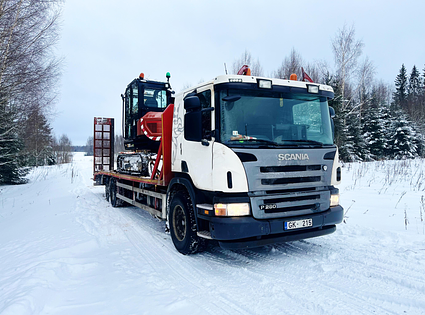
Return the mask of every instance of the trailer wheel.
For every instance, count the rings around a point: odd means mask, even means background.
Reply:
[[[112,207],[119,207],[123,205],[123,201],[121,199],[117,198],[117,194],[118,190],[117,181],[115,178],[111,178],[109,186],[110,186],[110,198]]]
[[[184,255],[191,254],[204,250],[204,239],[199,238],[197,235],[197,230],[193,207],[192,203],[188,195],[182,191],[175,191],[171,197],[170,205],[169,222],[171,238],[177,250]]]

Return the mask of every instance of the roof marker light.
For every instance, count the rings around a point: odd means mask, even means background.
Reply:
[[[307,85],[307,90],[309,93],[313,93],[315,94],[319,93],[319,86],[315,85]]]
[[[258,87],[261,88],[271,89],[272,87],[272,81],[268,80],[265,80],[261,79],[259,80],[258,81]]]

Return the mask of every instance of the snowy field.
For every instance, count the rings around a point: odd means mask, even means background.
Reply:
[[[113,209],[103,198],[104,187],[94,187],[92,183],[92,158],[77,155],[72,164],[38,168],[29,175],[30,183],[19,186],[0,186],[0,315],[37,314],[307,314],[425,314],[425,160],[398,161],[346,164],[343,170],[343,183],[340,187],[342,205],[346,210],[345,223],[340,224],[333,235],[250,250],[231,251],[211,246],[203,253],[185,257],[175,250],[169,235],[164,233],[165,223],[134,207]]]

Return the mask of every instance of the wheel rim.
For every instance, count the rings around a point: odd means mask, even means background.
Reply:
[[[174,233],[178,241],[183,241],[186,235],[186,225],[187,227],[186,217],[184,212],[181,206],[177,206],[174,208],[173,215],[173,225]]]

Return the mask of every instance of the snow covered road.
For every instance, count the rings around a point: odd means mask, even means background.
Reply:
[[[90,158],[77,155],[72,164],[35,169],[30,176],[30,183],[20,186],[0,186],[0,314],[267,314],[425,314],[425,202],[423,198],[425,185],[422,171],[425,167],[423,160],[350,164],[344,167],[341,191],[342,204],[348,212],[344,223],[339,225],[335,233],[327,236],[250,250],[228,251],[212,245],[203,253],[190,256],[182,256],[174,248],[169,235],[165,233],[165,223],[134,207],[113,208],[103,199],[103,187],[94,187],[91,180],[92,166]]]

